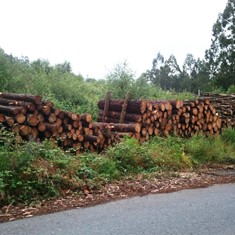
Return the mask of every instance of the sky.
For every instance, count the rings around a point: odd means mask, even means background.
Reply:
[[[67,61],[71,64],[73,72],[87,78],[103,78],[114,69],[115,65],[122,63],[126,61],[137,76],[151,68],[153,60],[159,51],[166,59],[173,54],[181,66],[187,54],[191,53],[196,58],[204,58],[205,50],[210,47],[213,25],[216,21],[219,13],[222,13],[228,0],[19,0],[0,0],[0,47],[8,54],[19,57],[27,56],[30,61],[40,59],[47,60],[53,65]]]

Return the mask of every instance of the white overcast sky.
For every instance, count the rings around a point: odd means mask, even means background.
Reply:
[[[212,32],[212,27],[217,19],[219,13],[222,13],[228,0],[0,0],[0,47],[8,54],[19,57],[27,55],[30,60],[43,59],[48,60],[52,65],[66,61],[70,61],[74,73],[80,73],[85,77],[103,78],[118,63],[123,63],[126,59],[130,67],[137,75],[151,68],[153,59],[159,51],[167,58],[172,54],[176,56],[179,64],[183,63],[187,53],[192,53],[195,58],[203,58],[205,50],[209,48]]]

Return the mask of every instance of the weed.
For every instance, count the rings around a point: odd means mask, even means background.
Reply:
[[[103,154],[85,153],[80,156],[76,156],[69,151],[66,153],[49,141],[45,141],[41,143],[25,142],[20,144],[15,141],[14,136],[4,129],[0,129],[0,207],[9,204],[30,203],[34,201],[62,195],[67,191],[79,193],[84,191],[84,187],[91,189],[96,189],[108,182],[126,177],[148,174],[155,174],[167,172],[175,172],[184,169],[191,169],[200,165],[213,162],[220,163],[235,163],[235,152],[234,143],[235,131],[231,129],[224,130],[222,136],[206,137],[202,135],[196,136],[189,139],[183,139],[170,136],[166,138],[154,137],[149,142],[141,143],[132,138],[126,137],[121,142],[110,148]]]
[[[224,142],[228,144],[232,144],[235,149],[235,129],[231,128],[226,128],[228,129],[223,130],[221,137]]]

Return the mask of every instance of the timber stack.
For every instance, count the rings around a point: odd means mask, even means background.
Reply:
[[[139,126],[133,130],[129,129],[122,133],[122,136],[125,132],[129,136],[131,136],[137,139],[141,142],[147,141],[152,136],[167,136],[170,134],[183,137],[189,137],[200,132],[204,132],[206,135],[210,135],[219,133],[221,129],[221,120],[216,111],[216,110],[209,100],[204,99],[189,101],[174,100],[166,101],[152,100],[154,101],[138,100],[133,101],[123,100],[109,100],[106,96],[106,100],[101,100],[98,102],[99,112],[99,117],[98,119],[99,123],[106,122],[113,126],[116,123],[124,123],[130,126],[134,124]]]
[[[203,98],[209,100],[211,104],[215,107],[218,114],[222,121],[222,128],[225,128],[230,127],[235,128],[235,94],[224,94],[208,93],[204,93],[203,96]]]
[[[104,136],[101,131],[99,126],[92,126],[92,116],[89,114],[77,114],[65,111],[55,108],[52,102],[43,100],[41,96],[28,95],[24,94],[0,93],[0,123],[1,123],[16,134],[18,140],[27,140],[42,141],[45,139],[49,139],[58,140],[58,144],[65,149],[74,148],[77,153],[81,152],[85,150],[96,151],[98,152],[103,150],[105,146],[112,144],[115,140],[114,137]]]
[[[223,123],[227,126],[230,125],[224,119],[225,111],[228,112],[228,105],[232,106],[233,116],[228,116],[232,121],[234,116],[234,99],[231,104],[226,103],[227,110],[217,107],[212,99],[205,98],[189,101],[174,100],[164,101],[154,100],[150,101],[144,100],[129,100],[128,94],[124,100],[112,100],[109,92],[106,99],[98,101],[99,115],[97,122],[92,122],[92,116],[86,113],[82,114],[78,114],[57,109],[52,102],[43,100],[41,96],[28,95],[24,94],[0,93],[0,122],[9,129],[16,133],[18,139],[41,141],[48,139],[57,140],[59,145],[65,150],[71,148],[75,149],[77,153],[87,150],[99,152],[119,141],[125,136],[133,137],[142,142],[148,141],[151,136],[167,136],[171,134],[182,137],[189,137],[198,133],[203,132],[207,135],[211,135],[220,133]],[[226,105],[221,100],[219,104]],[[227,98],[228,101],[231,102],[231,98]]]

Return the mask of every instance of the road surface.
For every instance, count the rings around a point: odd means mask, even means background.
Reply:
[[[167,194],[158,194],[132,198],[113,202],[88,208],[80,208],[58,213],[34,217],[0,224],[0,234],[3,235],[67,235],[94,235],[148,235],[155,234],[165,235],[187,234],[230,235],[235,235],[235,184],[227,184],[223,185],[218,185],[207,188],[181,191]]]

